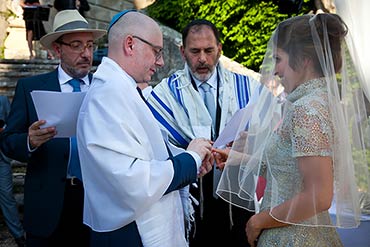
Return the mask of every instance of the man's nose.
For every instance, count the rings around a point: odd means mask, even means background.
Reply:
[[[163,67],[164,65],[164,59],[162,55],[157,61],[156,59],[156,65],[159,67]]]
[[[202,50],[199,54],[199,59],[198,57],[199,62],[204,63],[206,60],[206,53],[203,51]]]

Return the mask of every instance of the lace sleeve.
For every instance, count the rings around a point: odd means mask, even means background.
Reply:
[[[316,155],[321,156],[332,156],[333,131],[333,127],[330,120],[329,113],[322,103],[314,100],[312,101],[303,103],[295,107],[292,116],[292,122],[291,120],[292,128],[291,136],[292,144],[292,153],[294,157],[307,156],[312,156]]]

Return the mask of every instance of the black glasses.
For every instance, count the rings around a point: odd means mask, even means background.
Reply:
[[[158,61],[162,56],[163,58],[163,48],[159,46],[154,45],[148,41],[144,39],[134,35],[132,35],[132,37],[138,39],[148,45],[151,46],[154,52],[155,56],[155,60]]]
[[[85,51],[85,49],[87,49],[91,52],[94,51],[95,47],[94,43],[92,42],[88,42],[85,44],[79,41],[73,41],[69,43],[66,43],[60,40],[56,42],[57,43],[68,46],[72,49],[71,50],[77,53],[81,53]]]

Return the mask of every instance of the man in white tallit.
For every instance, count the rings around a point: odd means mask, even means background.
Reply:
[[[186,63],[184,69],[176,72],[167,78],[163,79],[153,90],[148,100],[153,113],[164,129],[169,133],[170,141],[179,147],[186,148],[192,139],[202,137],[215,140],[236,111],[246,106],[250,101],[253,92],[259,83],[252,78],[226,70],[219,61],[222,48],[219,33],[214,24],[205,20],[194,20],[185,27],[182,33],[182,45],[180,51]],[[195,206],[195,238],[192,238],[194,231],[190,236],[190,246],[249,246],[245,234],[245,222],[252,214],[232,206],[215,195],[215,191],[221,171],[214,169],[197,184],[200,189],[190,188],[190,192],[200,203],[200,207]],[[213,110],[207,105],[205,85],[210,88],[213,104]],[[186,215],[185,219],[192,220],[192,216],[188,214],[192,211],[192,206],[183,201]]]
[[[146,15],[132,10],[126,10],[114,16],[108,29],[108,57],[104,57],[93,78],[92,84],[82,104],[78,121],[77,134],[83,181],[85,185],[84,223],[91,228],[91,246],[117,247],[122,246],[177,247],[188,246],[184,234],[184,222],[180,196],[178,190],[196,180],[197,176],[201,176],[212,169],[211,143],[204,138],[192,141],[189,145],[187,151],[176,155],[163,137],[158,123],[137,89],[137,83],[151,80],[151,76],[164,64],[162,54],[163,38],[158,24]]]

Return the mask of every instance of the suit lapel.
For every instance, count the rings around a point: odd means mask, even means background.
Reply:
[[[58,78],[58,71],[56,68],[55,70],[49,73],[45,74],[45,76],[40,78],[40,88],[41,90],[50,91],[59,91],[60,93],[61,89],[60,84]]]

